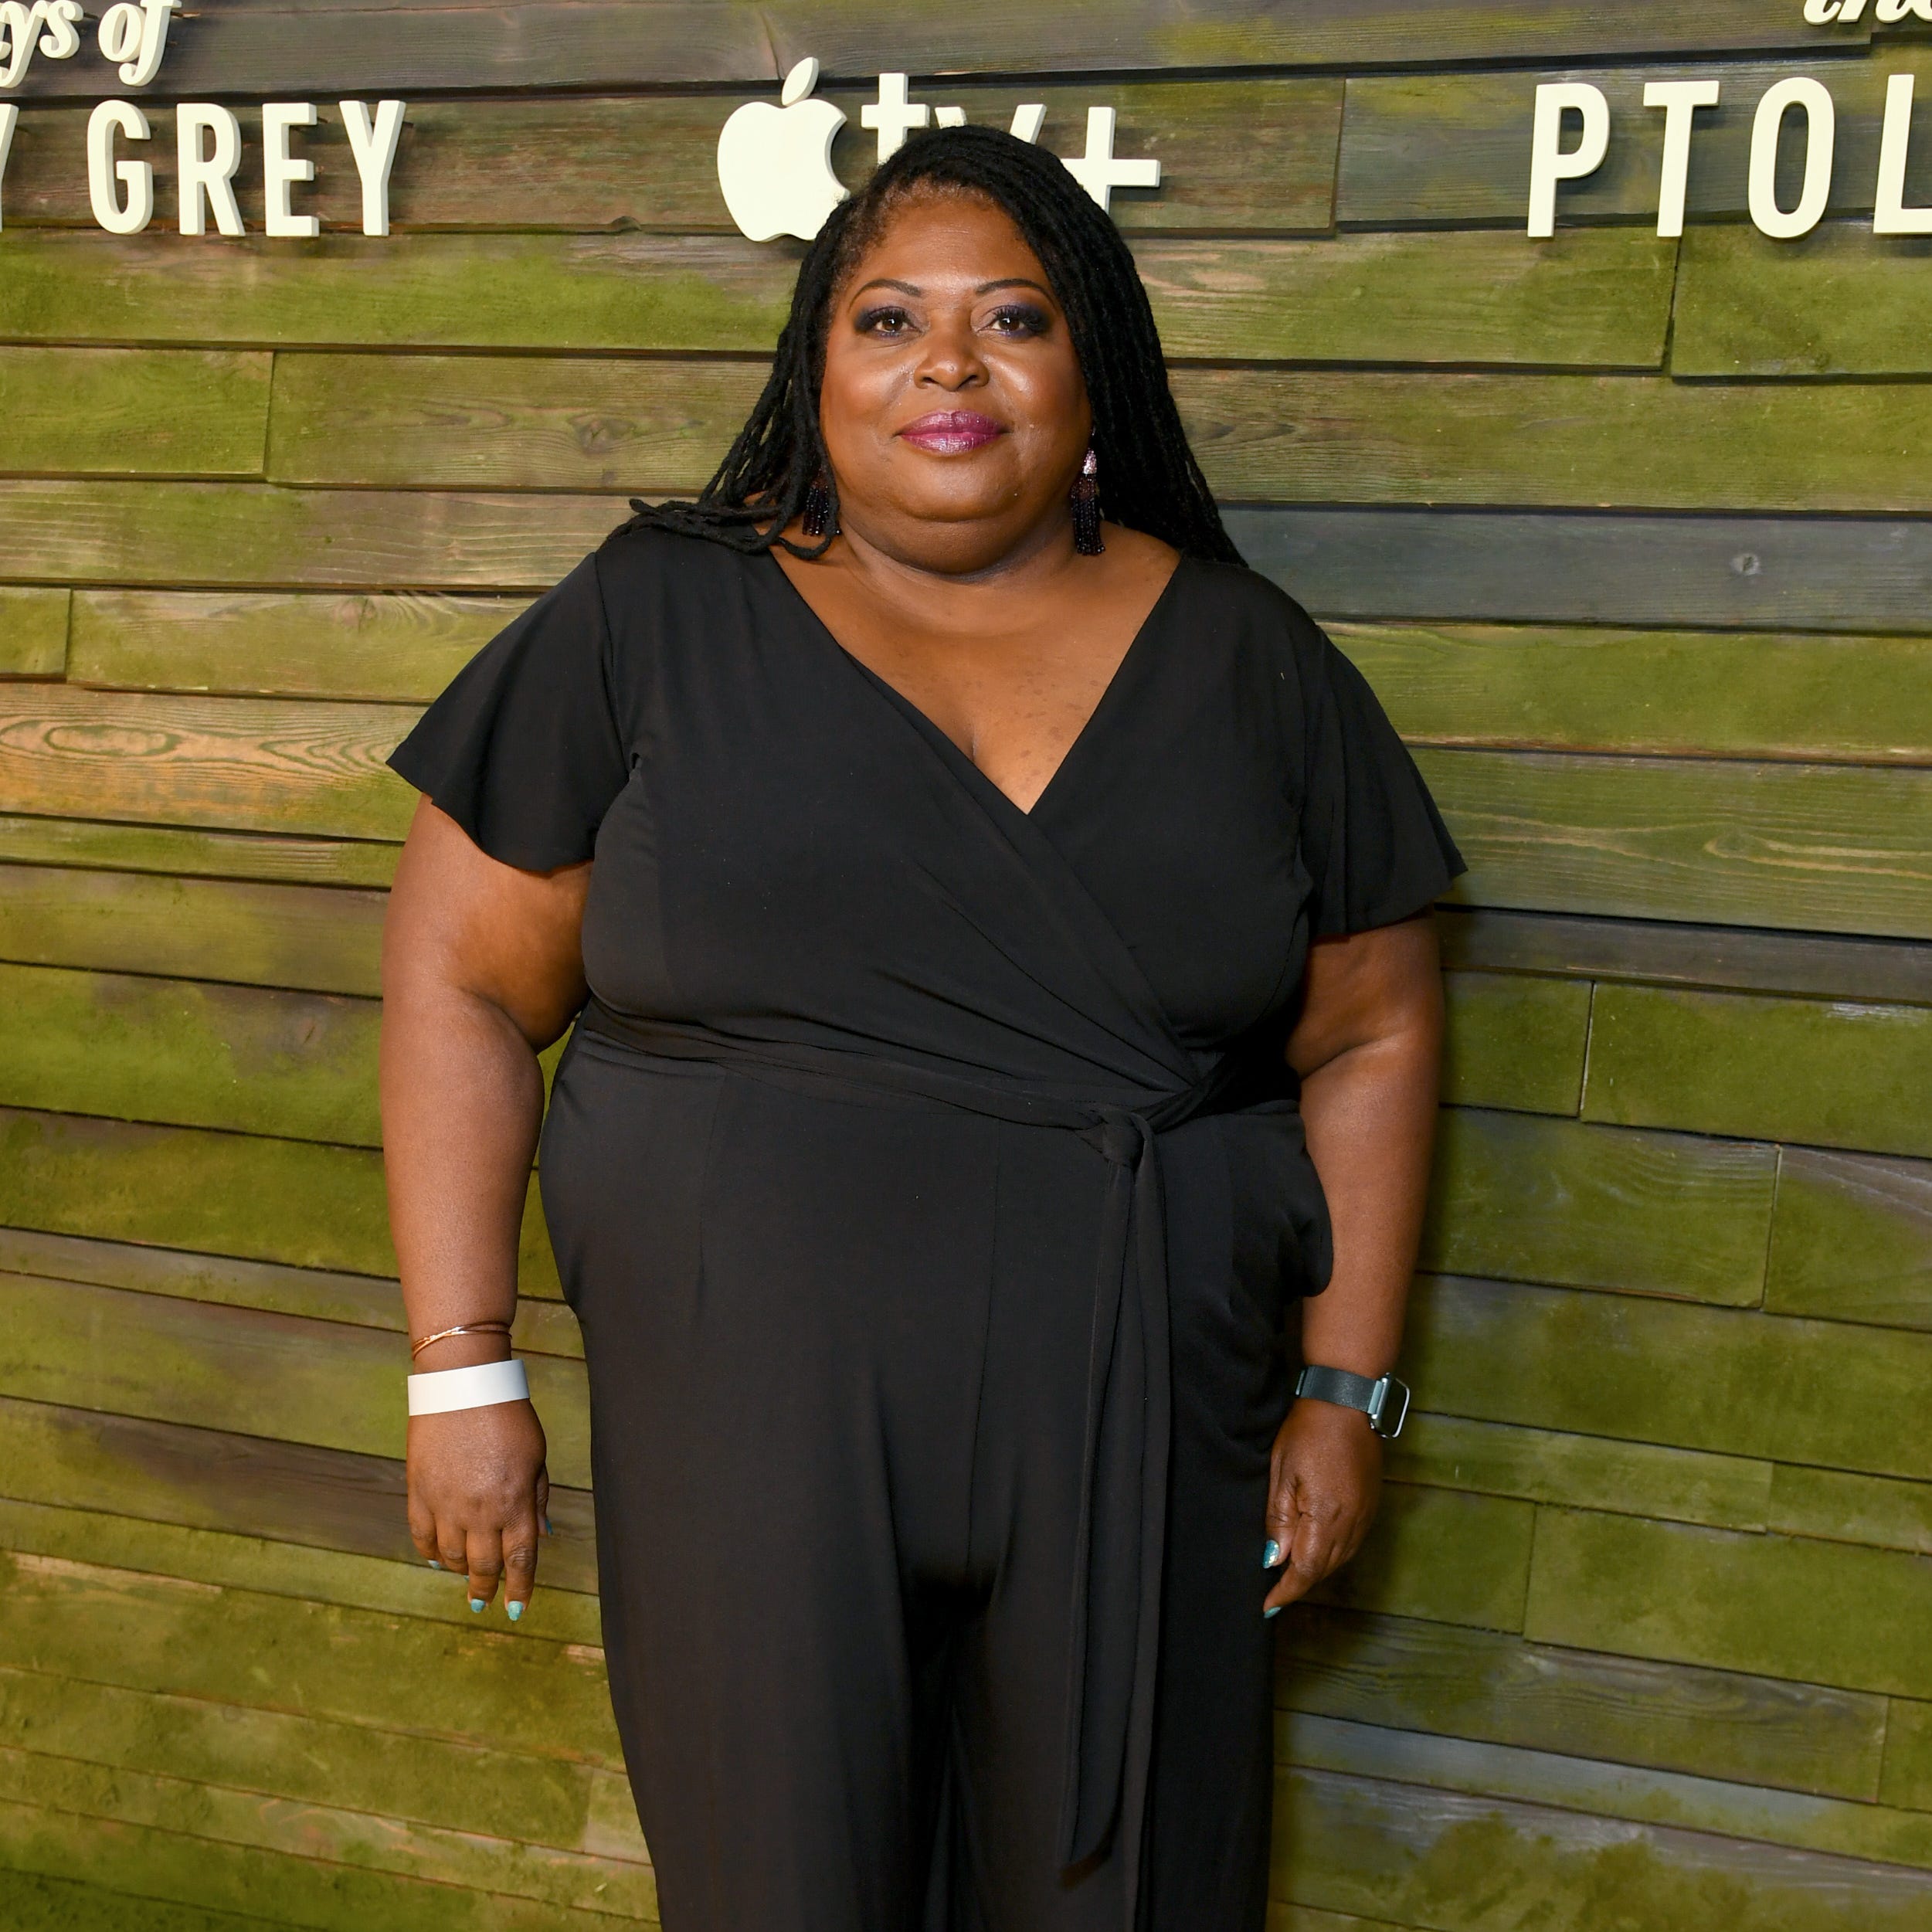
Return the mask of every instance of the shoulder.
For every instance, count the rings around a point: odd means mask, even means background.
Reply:
[[[1329,677],[1334,647],[1323,629],[1295,599],[1274,581],[1244,565],[1187,556],[1178,567],[1185,580],[1176,588],[1184,597],[1186,626],[1197,645],[1225,654],[1229,671],[1244,680],[1272,688],[1277,698],[1289,697],[1305,708],[1314,705]]]
[[[701,596],[728,582],[744,579],[759,559],[721,542],[654,525],[627,523],[614,530],[585,562],[592,567],[613,621],[623,608],[641,599],[649,602],[664,594],[694,591]]]

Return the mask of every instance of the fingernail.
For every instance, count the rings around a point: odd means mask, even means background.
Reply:
[[[506,1608],[509,1620],[514,1622],[520,1619],[525,1606],[521,1602],[513,1600],[508,1602]]]
[[[1278,1541],[1271,1538],[1266,1542],[1262,1558],[1264,1569],[1275,1567],[1281,1561],[1281,1550]]]
[[[1264,1618],[1272,1618],[1278,1615],[1282,1606],[1275,1604],[1264,1610]]]
[[[428,1566],[433,1569],[440,1570],[443,1567],[439,1560],[433,1557],[427,1560]]]
[[[487,1608],[485,1601],[473,1596],[470,1600],[470,1607],[473,1613],[481,1613]]]

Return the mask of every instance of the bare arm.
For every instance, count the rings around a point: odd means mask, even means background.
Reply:
[[[1437,1104],[1442,1030],[1442,1000],[1438,947],[1432,922],[1426,916],[1315,946],[1311,950],[1302,1013],[1287,1045],[1289,1061],[1302,1078],[1302,1106],[1311,1155],[1322,1182],[1334,1234],[1334,1268],[1327,1289],[1302,1303],[1302,1344],[1304,1360],[1377,1377],[1394,1365],[1427,1194]],[[1356,1553],[1373,1517],[1381,1481],[1382,1448],[1363,1414],[1329,1403],[1306,1399],[1295,1403],[1275,1443],[1267,1530],[1286,1566],[1265,1601],[1270,1611],[1300,1597]]]
[[[380,1087],[390,1217],[413,1341],[457,1325],[514,1316],[518,1234],[544,1098],[537,1054],[560,1034],[585,997],[579,939],[589,865],[538,875],[502,864],[482,852],[454,821],[425,800],[419,802],[399,864],[385,926]],[[407,1445],[411,1533],[421,1553],[467,1577],[473,1602],[488,1602],[501,1576],[513,1616],[529,1598],[548,1489],[543,1433],[530,1404],[517,1403],[411,1418]],[[506,1337],[463,1335],[432,1344],[413,1365],[423,1372],[507,1357]]]

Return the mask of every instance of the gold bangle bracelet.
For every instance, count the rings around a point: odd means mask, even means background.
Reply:
[[[470,1323],[456,1325],[432,1334],[412,1345],[410,1352],[412,1362],[426,1349],[436,1342],[459,1335],[487,1333],[508,1336],[511,1332],[511,1323],[506,1320],[494,1319]]]

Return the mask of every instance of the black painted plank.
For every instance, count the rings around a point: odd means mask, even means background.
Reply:
[[[1228,529],[1252,565],[1278,580],[1319,616],[1570,622],[1776,630],[1932,632],[1932,521],[1827,518],[1652,516],[1606,514],[1244,508],[1227,512]]]

